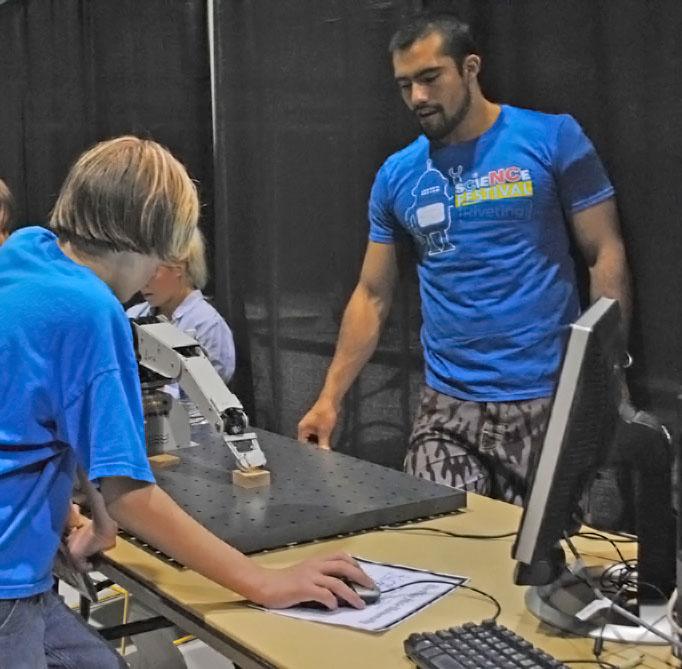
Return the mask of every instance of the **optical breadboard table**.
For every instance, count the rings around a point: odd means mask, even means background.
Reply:
[[[231,484],[231,471],[237,467],[233,455],[220,439],[206,430],[193,432],[202,441],[199,445],[173,451],[181,460],[174,467],[155,471],[157,483],[188,513],[219,537],[245,553],[251,553],[455,511],[466,505],[466,492],[412,477],[394,470],[338,453],[299,443],[291,439],[261,430],[257,431],[259,442],[267,458],[267,468],[271,473],[271,484],[265,487],[246,489]]]

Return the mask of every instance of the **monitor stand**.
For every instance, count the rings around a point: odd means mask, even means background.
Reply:
[[[559,579],[550,585],[529,587],[526,593],[525,602],[529,611],[542,621],[552,626],[575,635],[602,638],[606,641],[640,644],[668,644],[669,642],[642,626],[626,620],[621,614],[609,607],[605,608],[596,606],[594,614],[585,620],[575,616],[597,601],[594,591],[582,580],[565,570]],[[659,603],[653,602],[639,605],[639,610],[635,615],[667,636],[673,633],[667,617],[667,602],[660,599]],[[598,584],[603,571],[602,567],[591,567],[582,569],[592,583]]]

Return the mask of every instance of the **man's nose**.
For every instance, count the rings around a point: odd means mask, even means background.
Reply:
[[[411,103],[413,107],[417,107],[419,105],[429,101],[428,86],[414,82],[411,89]]]

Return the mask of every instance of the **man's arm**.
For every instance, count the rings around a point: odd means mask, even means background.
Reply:
[[[621,311],[624,335],[627,341],[632,311],[632,306],[630,278],[623,241],[621,235],[615,200],[611,198],[603,202],[572,215],[570,221],[579,248],[588,266],[590,275],[590,300],[594,301],[603,296],[618,300]]]
[[[122,477],[102,478],[101,489],[109,514],[126,530],[174,558],[187,567],[257,603],[272,607],[287,607],[303,601],[317,601],[332,609],[337,607],[337,596],[358,608],[364,608],[360,597],[338,578],[343,577],[369,587],[373,585],[371,581],[350,556],[342,553],[306,561],[284,569],[268,569],[261,567],[241,553],[221,540],[189,516],[158,486]]]
[[[301,420],[298,426],[298,440],[305,442],[314,437],[322,448],[330,448],[330,436],[335,425],[343,397],[377,346],[382,326],[389,312],[397,276],[397,262],[394,244],[383,244],[369,241],[359,280],[345,310],[334,356],[326,375],[325,383],[315,404]]]

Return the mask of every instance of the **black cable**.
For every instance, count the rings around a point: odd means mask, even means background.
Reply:
[[[665,595],[661,588],[649,582],[643,581],[637,579],[635,582],[638,588],[641,586],[645,586],[645,587],[658,593],[661,597],[663,601],[667,603],[671,597]]]
[[[593,664],[603,668],[604,669],[619,669],[618,665],[603,660],[595,659],[570,659],[566,660],[557,660],[564,664]]]
[[[599,637],[595,639],[593,646],[593,653],[595,657],[594,663],[598,664],[601,667],[606,667],[606,663],[601,660],[600,656],[603,650],[604,639],[603,636],[608,619],[611,614],[612,609],[616,602],[616,595],[611,600],[609,608],[609,613],[605,616],[603,625],[601,627]],[[566,564],[565,569],[571,573],[573,577],[582,582],[599,598],[600,592],[592,582],[588,575],[583,575],[580,570],[572,571]],[[581,556],[568,536],[565,536],[566,543],[578,562],[582,562]]]
[[[611,604],[604,617],[604,621],[600,628],[599,637],[595,639],[593,646],[593,653],[597,661],[601,667],[604,661],[600,659],[602,653],[605,640],[604,639],[604,633],[609,620],[611,618],[613,611],[613,607],[620,597],[622,592],[626,586],[624,584],[613,596],[611,600]]]
[[[638,582],[634,576],[637,571],[637,564],[636,560],[629,560],[622,562],[613,564],[605,568],[599,577],[600,587],[605,592],[611,593],[616,592],[620,594],[625,587],[634,590]]]
[[[492,535],[470,534],[465,534],[448,531],[438,528],[425,526],[423,527],[402,527],[380,526],[378,529],[382,531],[422,531],[440,534],[453,538],[472,539],[479,539],[483,540],[507,538],[517,535],[516,531]]]
[[[459,587],[463,587],[460,583],[447,580],[425,579],[418,579],[420,580],[411,581],[407,583],[403,583],[385,590],[380,590],[381,595],[387,594],[413,585],[426,583],[431,584],[450,585],[454,588]]]
[[[627,562],[617,544],[620,543],[630,543],[623,540],[614,540],[604,535],[594,532],[582,532],[577,534],[577,536],[591,540],[599,540],[606,541],[611,544],[614,549],[618,555],[621,562]]]
[[[610,533],[620,538],[614,539],[596,531],[592,531],[580,532],[576,535],[578,536],[594,540],[600,540],[607,541],[612,544],[628,544],[637,542],[637,538],[632,538],[627,535],[614,532]]]
[[[599,660],[599,655],[602,651],[604,630],[613,609],[617,602],[617,596],[611,599],[607,615],[601,629],[600,636],[595,642],[594,649],[595,657]],[[566,566],[566,570],[570,572],[576,579],[582,582],[599,598],[604,596],[592,582],[588,574],[584,575],[578,571],[572,571]],[[635,580],[639,592],[640,586],[645,586],[656,591],[666,600],[666,596],[658,586],[647,582]],[[577,560],[581,561],[581,557],[577,550],[573,545],[569,537],[565,536],[567,544]],[[648,629],[647,624],[641,618],[637,618],[638,623]],[[668,637],[662,636],[670,644],[674,644]],[[654,627],[658,621],[653,623]],[[662,615],[661,619],[666,617]]]
[[[498,600],[493,596],[472,586],[445,580],[425,579],[419,579],[421,580],[412,581],[408,583],[404,583],[388,589],[380,591],[381,595],[387,594],[416,584],[429,583],[433,583],[443,585],[451,585],[455,588],[463,588],[477,593],[485,597],[495,605],[496,611],[493,617],[484,619],[484,622],[495,622],[501,613],[501,606]]]
[[[637,560],[632,559],[619,563],[615,563],[606,568],[600,577],[600,589],[604,592],[611,594],[615,591],[609,588],[615,588],[616,597],[626,593],[634,597],[639,594],[640,589],[645,589],[655,592],[660,597],[663,602],[667,602],[669,598],[660,587],[652,583],[645,581],[639,579],[637,574],[638,566]],[[631,590],[629,592],[625,591],[627,587]]]
[[[498,600],[493,596],[479,589],[466,585],[459,585],[463,588],[472,591],[481,595],[487,598],[494,604],[496,608],[496,612],[492,618],[488,618],[484,620],[484,622],[488,621],[495,622],[501,613],[501,606]]]

